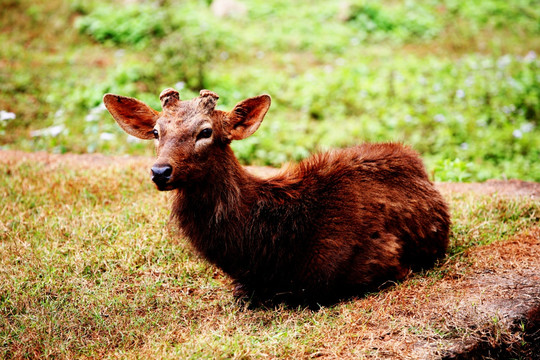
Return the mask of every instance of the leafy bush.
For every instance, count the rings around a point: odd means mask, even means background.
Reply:
[[[435,176],[435,180],[440,181],[446,181],[461,182],[466,181],[471,179],[472,175],[471,170],[474,165],[471,163],[466,163],[462,161],[458,158],[451,160],[449,159],[439,160],[435,166],[433,172]]]
[[[384,7],[378,2],[370,1],[362,1],[351,6],[347,21],[376,40],[381,40],[391,38],[398,40],[408,40],[420,38],[430,38],[436,35],[440,30],[440,20],[435,16],[435,12],[433,7],[426,6],[414,1],[407,1],[400,6],[396,6],[392,7],[388,6]]]
[[[233,34],[224,29],[213,16],[206,7],[183,4],[174,10],[147,4],[135,4],[124,6],[108,5],[95,8],[86,15],[77,20],[76,25],[80,32],[90,36],[102,43],[110,43],[114,45],[133,45],[140,48],[152,46],[153,59],[152,69],[157,72],[166,72],[168,77],[176,79],[176,83],[181,81],[191,89],[199,90],[207,86],[206,78],[209,66],[216,57],[229,57],[234,51],[235,38]]]
[[[369,59],[363,64],[356,62],[340,63],[332,67],[314,68],[291,80],[279,91],[276,101],[279,108],[294,110],[294,117],[290,119],[281,116],[267,120],[259,130],[258,140],[248,141],[249,145],[237,145],[236,149],[241,152],[244,159],[257,160],[275,165],[281,158],[271,154],[280,150],[290,158],[295,158],[294,144],[303,148],[295,154],[302,154],[322,148],[351,145],[363,141],[403,141],[429,157],[437,178],[462,179],[482,179],[497,176],[497,169],[504,168],[505,176],[515,176],[526,169],[526,174],[533,179],[540,178],[540,168],[536,159],[540,157],[540,141],[538,123],[540,106],[538,102],[540,79],[536,76],[539,60],[508,56],[495,58],[476,55],[454,60],[411,57],[378,61],[377,72],[369,71]],[[279,143],[260,140],[273,137],[282,139]],[[467,175],[462,174],[461,164],[467,164]],[[516,159],[515,163],[507,162],[509,158]],[[259,87],[264,88],[269,84],[261,83]],[[528,159],[521,163],[517,159]],[[463,160],[451,162],[458,158]]]
[[[7,60],[0,67],[0,109],[15,114],[16,119],[1,122],[2,146],[34,150],[152,154],[152,147],[126,137],[100,105],[103,94],[109,92],[136,97],[159,110],[158,92],[167,87],[177,87],[183,99],[196,96],[200,88],[209,88],[220,94],[219,108],[230,109],[238,100],[263,93],[271,94],[274,102],[264,123],[254,136],[232,144],[242,162],[277,165],[306,157],[312,151],[348,146],[364,141],[401,141],[419,150],[436,179],[464,181],[511,177],[540,181],[540,118],[539,37],[540,11],[534,0],[465,2],[456,0],[375,2],[367,0],[352,0],[344,18],[338,2],[259,0],[247,3],[249,12],[242,17],[219,19],[211,13],[208,1],[113,2],[108,0],[35,2],[22,0],[12,2],[0,16],[0,57]],[[52,13],[61,15],[54,18],[52,31],[47,18]],[[36,39],[34,33],[47,34]]]
[[[175,24],[171,23],[166,9],[158,7],[154,5],[142,4],[135,4],[123,6],[113,4],[105,5],[97,7],[89,14],[78,19],[75,25],[82,34],[89,35],[97,41],[103,43],[110,43],[116,45],[128,45],[143,46],[147,44],[154,38],[162,37],[168,32],[175,28]]]
[[[236,41],[235,35],[222,27],[218,21],[211,23],[208,19],[212,16],[206,9],[191,8],[187,7],[175,15],[175,22],[179,24],[181,30],[169,34],[159,45],[158,51],[154,54],[154,62],[162,69],[169,72],[168,76],[183,82],[189,88],[197,91],[209,86],[207,78],[212,62],[217,58],[222,58],[226,59],[233,54]]]
[[[478,2],[472,2],[456,0],[445,0],[443,3],[453,17],[458,17],[472,21],[479,26],[490,26],[494,28],[502,28],[511,25],[514,29],[520,28],[533,33],[540,33],[540,9],[536,0],[516,0],[512,1],[500,0],[494,0]]]

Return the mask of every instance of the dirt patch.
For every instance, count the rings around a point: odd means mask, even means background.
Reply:
[[[540,304],[540,227],[527,230],[508,240],[470,250],[461,261],[444,265],[445,275],[439,280],[420,274],[407,280],[397,288],[382,292],[373,297],[355,300],[350,311],[343,312],[341,316],[351,318],[351,325],[346,325],[338,338],[333,338],[333,334],[328,335],[329,353],[333,344],[348,340],[351,344],[346,350],[365,354],[368,349],[374,358],[395,359],[504,359],[508,358],[537,359],[540,341],[538,310]],[[367,322],[356,321],[361,318],[358,314],[367,312],[371,315]],[[350,358],[350,352],[339,354],[339,358]]]
[[[511,180],[491,180],[481,183],[441,183],[437,184],[441,191],[453,193],[461,193],[472,192],[485,195],[496,194],[506,196],[529,197],[532,199],[539,199],[540,195],[540,183],[529,182],[515,179]]]
[[[148,166],[152,164],[153,158],[141,156],[108,156],[100,154],[53,154],[45,152],[36,152],[32,153],[16,150],[0,150],[0,163],[6,163],[8,164],[28,161],[41,163],[50,168],[55,168],[64,166],[80,168],[91,167],[122,166],[139,164],[142,166]]]
[[[493,244],[470,251],[468,257],[473,261],[472,272],[452,284],[452,292],[461,298],[458,305],[459,311],[454,317],[463,329],[471,329],[473,336],[469,336],[463,341],[457,340],[446,349],[444,359],[463,359],[516,358],[535,359],[540,349],[540,260],[540,228],[537,227],[526,231],[508,241]]]

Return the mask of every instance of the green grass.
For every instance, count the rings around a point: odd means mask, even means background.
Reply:
[[[104,93],[109,92],[138,97],[159,110],[158,94],[166,87],[176,86],[184,99],[195,96],[200,88],[209,88],[220,94],[220,107],[228,109],[241,99],[265,92],[273,96],[273,105],[257,135],[233,146],[243,163],[278,165],[307,157],[310,152],[368,141],[403,141],[421,152],[435,180],[469,181],[493,178],[517,178],[540,182],[540,82],[539,78],[540,14],[534,0],[507,1],[489,0],[473,5],[457,1],[352,1],[349,9],[340,8],[339,2],[251,1],[246,16],[221,20],[210,13],[208,2],[198,0],[124,4],[103,0],[82,1],[55,0],[35,3],[28,0],[7,0],[0,17],[0,110],[13,113],[17,118],[0,120],[1,148],[58,152],[99,152],[111,154],[151,154],[150,147],[127,138],[100,104]]]
[[[399,285],[356,301],[347,302],[315,311],[282,307],[250,310],[232,298],[232,284],[221,272],[193,254],[189,247],[168,224],[168,195],[152,189],[146,170],[147,159],[131,161],[117,160],[110,164],[89,164],[78,159],[49,161],[22,160],[13,158],[0,164],[0,304],[0,358],[71,358],[75,357],[110,358],[197,358],[310,357],[320,353],[329,356],[374,356],[380,351],[370,347],[374,331],[393,334],[416,333],[421,338],[428,332],[437,342],[456,337],[438,319],[406,320],[396,315],[413,311],[425,301],[423,291],[436,291],[439,278],[464,273],[470,261],[462,251],[505,239],[538,223],[540,216],[539,202],[531,200],[476,195],[472,193],[449,195],[454,221],[449,260],[435,269],[415,276]],[[420,291],[412,304],[402,303],[411,291]]]
[[[498,239],[503,239],[513,235],[531,225],[538,223],[540,215],[538,201],[530,200],[525,202],[522,198],[510,199],[489,196],[481,197],[470,194],[460,196],[456,195],[452,200],[454,207],[452,214],[453,223],[453,241],[451,246],[450,253],[459,254],[465,250],[476,246],[487,245]]]
[[[540,181],[540,145],[539,8],[534,0],[487,0],[476,4],[459,1],[353,1],[350,10],[340,10],[339,2],[283,1],[250,1],[247,16],[220,20],[210,14],[207,1],[162,1],[160,6],[145,2],[128,5],[111,1],[54,0],[43,2],[4,0],[0,20],[0,148],[33,151],[151,155],[152,145],[129,140],[100,105],[106,91],[140,98],[159,110],[158,94],[164,87],[177,86],[183,98],[194,97],[202,86],[220,93],[220,108],[229,108],[244,98],[266,92],[273,96],[273,105],[263,125],[252,138],[233,144],[238,157],[245,163],[277,165],[306,157],[313,150],[346,146],[363,141],[403,141],[421,152],[434,179],[460,182],[506,177]],[[316,311],[289,308],[249,309],[232,298],[232,285],[222,273],[196,256],[168,223],[168,196],[151,187],[144,160],[91,165],[79,161],[39,162],[12,159],[0,165],[0,358],[269,358],[399,356],[399,346],[383,341],[400,341],[407,333],[422,343],[441,345],[445,340],[460,339],[473,330],[454,325],[444,311],[460,307],[448,299],[439,281],[464,275],[472,265],[468,252],[526,231],[539,223],[539,201],[472,194],[446,194],[452,208],[453,230],[448,260],[434,269],[375,294]],[[428,303],[443,298],[440,310],[421,315]]]

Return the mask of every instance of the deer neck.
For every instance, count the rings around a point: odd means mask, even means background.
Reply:
[[[178,189],[173,204],[173,216],[177,216],[182,228],[188,227],[194,223],[202,227],[218,227],[224,223],[231,223],[247,216],[246,211],[250,210],[250,204],[254,201],[260,180],[247,172],[239,163],[230,147],[226,146],[223,150],[225,155],[209,167],[207,175],[203,178]]]
[[[256,199],[259,180],[245,171],[234,156],[229,148],[229,155],[210,169],[208,175],[203,180],[177,190],[173,200],[173,206],[171,216],[179,226],[183,235],[187,237],[196,250],[204,255],[207,259],[221,267],[226,272],[233,276],[237,273],[238,269],[225,259],[236,259],[240,265],[245,262],[244,234],[243,230],[250,218],[250,212]]]

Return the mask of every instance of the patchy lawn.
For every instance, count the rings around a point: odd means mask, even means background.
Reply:
[[[0,159],[0,358],[7,358],[290,358],[388,358],[397,359],[494,357],[530,357],[538,353],[540,290],[540,220],[539,184],[517,181],[468,184],[437,184],[451,205],[454,223],[449,256],[434,269],[411,277],[379,292],[318,310],[285,307],[249,309],[234,300],[230,281],[221,272],[193,254],[188,245],[168,223],[168,194],[157,192],[149,181],[148,168],[153,159],[142,157],[109,157],[98,155],[57,155],[2,150]],[[267,173],[273,170],[254,168],[258,172]]]

